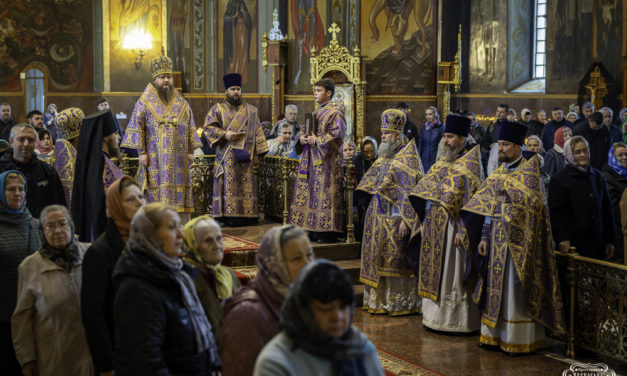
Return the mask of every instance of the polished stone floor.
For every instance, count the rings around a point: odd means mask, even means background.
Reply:
[[[573,360],[563,357],[564,347],[560,342],[549,340],[550,347],[540,352],[518,357],[511,357],[499,352],[486,350],[478,347],[479,336],[456,336],[441,334],[425,329],[421,324],[422,316],[418,315],[399,317],[390,317],[386,315],[373,315],[356,308],[354,319],[354,325],[367,334],[376,347],[400,358],[446,376],[463,375],[543,376],[560,375],[569,368]],[[587,363],[605,363],[618,374],[627,375],[627,364],[613,360],[591,355],[579,357],[575,360]]]

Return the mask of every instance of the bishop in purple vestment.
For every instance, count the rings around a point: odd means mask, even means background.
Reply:
[[[165,203],[176,207],[178,212],[190,215],[194,210],[190,165],[193,161],[193,150],[202,146],[196,132],[196,128],[191,108],[188,103],[174,87],[172,76],[172,62],[166,55],[151,60],[151,69],[153,76],[153,82],[149,83],[137,102],[120,147],[139,150],[140,166],[147,168],[146,181],[140,181],[146,188],[147,203],[158,202]]]

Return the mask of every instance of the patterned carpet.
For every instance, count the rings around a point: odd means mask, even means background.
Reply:
[[[440,374],[404,360],[380,349],[377,349],[378,354],[386,376],[444,376]]]
[[[223,265],[231,267],[240,280],[240,282],[244,285],[256,275],[257,269],[255,265],[255,255],[260,244],[227,234],[223,234],[224,244],[224,256]]]

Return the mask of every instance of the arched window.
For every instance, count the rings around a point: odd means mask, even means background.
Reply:
[[[26,71],[25,80],[25,93],[26,111],[27,113],[33,110],[38,110],[43,113],[45,112],[45,89],[44,91],[45,76],[43,71],[36,67],[31,67]]]
[[[547,21],[546,17],[547,11],[547,0],[536,0],[535,13],[535,46],[534,50],[535,54],[534,65],[534,78],[541,79],[546,77],[546,27]]]

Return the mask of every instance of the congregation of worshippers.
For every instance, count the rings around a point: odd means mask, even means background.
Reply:
[[[379,137],[365,137],[359,148],[346,138],[347,126],[342,107],[332,101],[335,81],[324,77],[312,86],[316,108],[307,124],[298,124],[298,106],[287,104],[283,118],[264,130],[257,109],[246,101],[240,74],[230,73],[222,77],[226,96],[208,109],[201,132],[197,132],[190,105],[174,86],[171,60],[163,55],[149,62],[153,80],[144,88],[124,131],[103,97],[95,109],[49,105],[45,113],[30,111],[27,123],[14,123],[11,106],[0,103],[0,126],[3,149],[0,160],[0,375],[384,375],[374,344],[351,323],[355,309],[392,316],[419,314],[425,327],[438,334],[477,334],[479,346],[516,356],[544,348],[548,336],[566,334],[564,301],[559,284],[555,252],[576,252],[584,257],[624,263],[623,223],[627,222],[627,152],[626,137],[627,109],[597,108],[590,102],[534,111],[497,105],[494,121],[486,127],[469,110],[441,117],[436,106],[416,114],[403,102],[380,113]],[[272,226],[262,237],[256,256],[257,275],[243,286],[231,268],[223,265],[224,249],[223,226],[258,226],[258,188],[254,167],[265,154],[299,160],[286,225]],[[344,189],[346,168],[354,181],[354,235],[361,244],[360,282],[365,284],[363,307],[358,307],[349,274],[331,261],[315,258],[313,243],[345,242],[348,229]],[[211,212],[195,217],[190,166],[198,154],[215,155]],[[123,174],[122,152],[138,160],[134,177]]]

